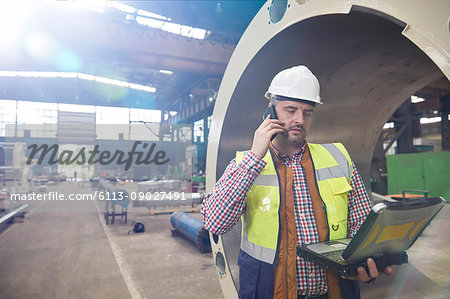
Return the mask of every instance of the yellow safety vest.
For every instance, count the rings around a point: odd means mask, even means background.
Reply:
[[[269,149],[263,159],[267,164],[256,178],[247,195],[246,211],[242,217],[242,228],[241,249],[252,257],[264,262],[273,264],[275,259],[277,247],[279,227],[280,188],[276,168]],[[325,205],[329,229],[330,240],[345,238],[347,234],[348,191],[352,189],[350,185],[352,174],[352,163],[347,151],[341,143],[326,144],[308,144],[315,171],[315,178],[320,195]],[[245,152],[236,152],[236,163],[240,163]]]

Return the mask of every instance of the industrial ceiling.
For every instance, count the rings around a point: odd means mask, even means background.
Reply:
[[[87,9],[76,2],[50,2],[35,3],[28,2],[17,4],[8,9],[4,9],[2,14],[19,16],[11,21],[21,21],[21,30],[15,38],[16,43],[1,51],[0,71],[68,72],[128,82],[156,88],[155,93],[129,88],[107,86],[98,81],[82,80],[81,76],[63,78],[8,75],[0,77],[0,90],[3,99],[26,100],[34,101],[157,109],[165,111],[180,111],[184,105],[198,98],[215,98],[224,71],[234,49],[243,32],[264,1],[120,1],[108,2],[135,9],[127,12],[110,6],[101,6],[96,9]],[[185,25],[206,30],[205,39],[200,39],[183,36],[143,25],[136,21],[143,12],[156,14],[165,17],[163,22]],[[37,52],[30,50],[31,41],[40,38],[43,45]],[[158,17],[149,16],[148,20],[158,20]]]

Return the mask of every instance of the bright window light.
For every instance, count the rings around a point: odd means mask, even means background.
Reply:
[[[197,142],[197,140],[200,142],[204,142],[204,137],[203,133],[204,127],[204,119],[202,119],[195,122],[194,123],[194,142]]]
[[[77,73],[52,72],[44,72],[22,71],[0,71],[0,77],[29,77],[54,78],[58,78],[56,77],[65,78],[77,78]]]
[[[140,121],[156,123],[160,123],[161,121],[161,112],[160,110],[142,109],[130,108],[130,121]]]
[[[103,8],[108,7],[114,8],[126,13],[125,18],[127,20],[134,20],[139,24],[184,36],[199,39],[204,39],[207,33],[205,29],[191,27],[189,26],[173,23],[171,19],[167,17],[131,6],[113,1],[99,0],[79,0],[75,2],[78,6],[103,12]]]
[[[46,124],[57,123],[57,104],[55,103],[32,102],[26,101],[18,101],[17,106],[17,122],[20,124]]]
[[[0,100],[0,136],[8,137],[9,136],[15,136],[15,132],[16,110],[16,101],[12,100]]]
[[[425,100],[424,98],[418,97],[414,95],[412,95],[411,98],[411,103],[417,103],[424,102]]]
[[[95,81],[96,77],[96,76],[80,73],[78,74],[78,78],[90,81]]]
[[[113,7],[120,10],[121,11],[131,14],[134,14],[136,10],[136,8],[131,6],[119,3],[117,3],[112,1],[107,4],[111,7]]]
[[[138,16],[137,18],[136,16],[136,22],[139,24],[148,26],[154,28],[158,29],[162,29],[163,25],[164,25],[164,21],[142,17]]]
[[[135,20],[137,23],[143,25],[176,34],[192,38],[200,39],[204,39],[207,31],[204,29],[196,28],[192,27],[155,19],[146,18],[146,17],[137,16]],[[127,16],[127,19],[132,19],[134,16]]]
[[[165,113],[164,116],[164,120],[166,120],[170,117],[168,116],[172,117],[178,114],[178,112],[176,111],[169,111],[169,113]]]
[[[421,118],[420,120],[420,124],[426,124],[439,122],[441,121],[441,117],[433,117],[429,118]]]
[[[130,88],[132,89],[146,91],[146,92],[155,93],[157,88],[148,86],[117,80],[96,76],[81,73],[67,72],[42,72],[20,71],[0,71],[0,77],[28,77],[51,78],[76,78],[85,80],[98,82],[106,84],[113,85]]]
[[[173,74],[173,72],[168,70],[159,70],[159,72],[164,74],[171,75]]]
[[[150,12],[146,11],[147,10],[138,9],[138,10],[137,14],[143,16],[152,18],[156,19],[160,19],[166,21],[171,21],[171,19],[164,16],[160,15]]]
[[[58,110],[61,111],[77,112],[88,113],[95,113],[95,106],[89,105],[85,105],[67,104],[62,104],[62,103],[58,105]]]
[[[16,101],[14,100],[0,100],[0,123],[4,124],[5,123],[14,123],[16,119],[15,120],[16,114]]]
[[[183,28],[183,26],[178,24],[165,22],[163,25],[162,29],[165,31],[170,32],[176,34],[184,33],[186,32],[182,32]]]
[[[129,124],[129,109],[127,108],[117,107],[113,107],[97,106],[96,109],[96,123],[99,124]]]

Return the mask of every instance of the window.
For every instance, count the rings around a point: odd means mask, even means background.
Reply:
[[[0,100],[0,136],[8,137],[12,137],[15,136],[16,111],[16,101],[12,100]]]
[[[113,107],[96,106],[96,131],[97,139],[119,140],[119,134],[123,134],[124,139],[129,139],[129,108]]]
[[[203,134],[204,128],[204,121],[202,118],[201,120],[194,122],[194,138],[193,142],[196,143],[200,142],[200,143],[204,142],[204,132]]]
[[[55,138],[57,131],[57,103],[27,102],[29,101],[17,101],[17,137],[25,137],[25,131],[29,131],[29,137],[44,138]]]

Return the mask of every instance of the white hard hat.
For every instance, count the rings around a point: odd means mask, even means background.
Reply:
[[[306,66],[300,65],[279,72],[273,79],[268,90],[265,95],[268,100],[273,95],[314,102],[315,103],[322,104],[320,96],[320,86],[318,80]]]

